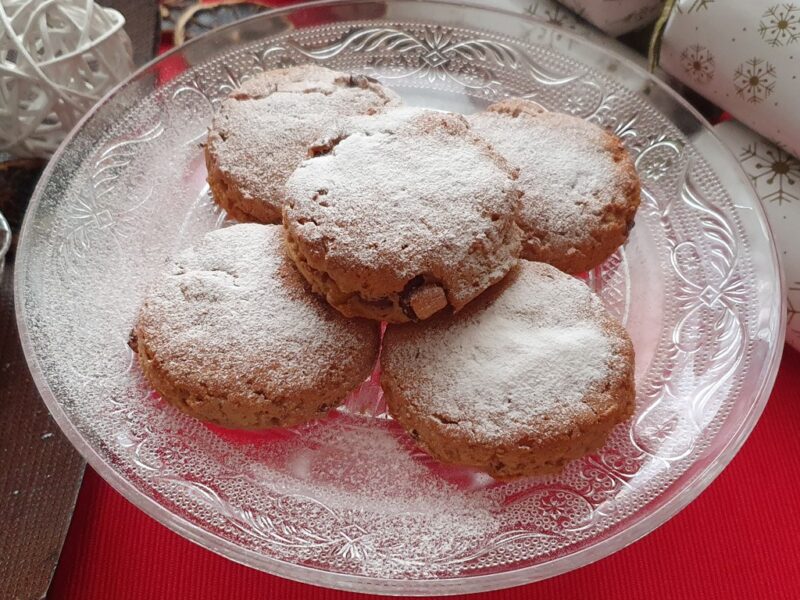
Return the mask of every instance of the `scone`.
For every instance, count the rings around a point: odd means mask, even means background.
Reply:
[[[337,119],[345,116],[369,114],[400,102],[398,96],[369,77],[342,73],[311,64],[266,72],[254,77],[232,92],[222,103],[212,122],[205,149],[208,180],[214,200],[235,220],[265,223],[280,223],[284,182],[305,157],[309,144]]]
[[[518,184],[523,193],[521,214],[519,224],[523,232],[522,258],[548,263],[568,273],[578,273],[590,270],[605,261],[628,237],[640,200],[640,182],[632,159],[616,136],[587,121],[568,115],[546,111],[530,101],[519,99],[510,99],[493,104],[485,111],[469,117],[473,129],[487,140],[513,165],[519,168]]]
[[[486,142],[472,134],[466,120],[460,115],[416,109],[393,109],[377,115],[340,123],[328,136],[311,146],[312,157],[302,163],[288,181],[284,217],[289,253],[314,290],[347,317],[364,317],[396,323],[426,319],[447,306],[457,311],[506,274],[517,263],[521,235],[516,223],[520,195],[514,184],[516,173]]]
[[[438,315],[426,323],[388,326],[384,338],[381,359],[383,388],[391,415],[414,437],[423,449],[442,462],[478,468],[500,479],[557,472],[568,462],[600,447],[613,427],[631,416],[634,404],[634,350],[625,329],[607,314],[599,299],[580,281],[546,264],[522,261],[519,268],[457,315]]]
[[[249,429],[291,426],[325,414],[370,374],[378,354],[380,334],[378,324],[367,320],[347,320],[306,289],[305,282],[285,255],[282,229],[278,226],[243,224],[211,232],[194,248],[182,253],[148,289],[135,325],[132,340],[146,379],[165,400],[191,416],[230,428]]]

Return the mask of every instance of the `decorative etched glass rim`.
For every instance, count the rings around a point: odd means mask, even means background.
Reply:
[[[754,200],[753,207],[770,253],[769,262],[780,281],[781,294],[774,299],[771,315],[777,311],[778,339],[768,355],[759,376],[756,398],[732,435],[721,447],[713,445],[706,451],[717,455],[703,465],[698,461],[668,487],[679,490],[667,499],[665,494],[653,501],[647,514],[642,511],[586,547],[546,562],[501,573],[421,581],[393,580],[323,571],[264,556],[223,539],[176,515],[134,487],[94,450],[71,421],[49,386],[35,352],[31,333],[28,329],[24,287],[28,266],[28,239],[33,237],[34,221],[33,216],[42,199],[47,182],[60,159],[85,124],[126,87],[151,73],[155,66],[198,45],[208,43],[216,36],[223,36],[246,23],[258,20],[267,20],[311,8],[345,4],[374,4],[376,0],[319,0],[268,11],[208,33],[162,55],[144,66],[100,100],[80,121],[57,150],[44,172],[35,190],[22,227],[15,278],[15,305],[22,346],[34,380],[53,418],[71,442],[93,468],[123,496],[150,516],[182,536],[236,562],[293,580],[345,590],[381,594],[401,593],[407,595],[470,593],[510,587],[549,578],[588,564],[609,555],[643,537],[674,516],[702,492],[730,462],[750,434],[765,406],[775,380],[783,348],[782,342],[786,327],[785,284],[778,254],[762,206]],[[592,42],[534,17],[476,4],[446,0],[399,0],[398,4],[413,4],[423,11],[425,6],[449,7],[453,10],[466,9],[507,16],[557,30],[560,35],[602,57],[610,57],[652,85],[684,111],[684,116],[713,140],[717,150],[733,164],[740,184],[755,194],[751,184],[704,118],[676,92],[632,62]]]

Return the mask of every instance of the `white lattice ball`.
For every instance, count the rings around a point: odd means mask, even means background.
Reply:
[[[117,11],[99,6],[92,0],[0,0],[0,150],[21,157],[50,157],[65,135],[101,96],[133,71],[131,42],[123,29],[124,19]]]

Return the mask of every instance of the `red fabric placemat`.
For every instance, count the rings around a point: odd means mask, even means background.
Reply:
[[[742,451],[706,492],[675,518],[639,542],[593,565],[546,581],[481,596],[495,600],[528,599],[683,598],[724,599],[739,598],[800,599],[800,530],[797,523],[800,510],[800,354],[787,347],[774,391],[762,417]],[[256,598],[335,600],[369,597],[299,584],[240,566],[186,541],[146,516],[118,494],[88,468],[74,517],[49,596],[53,599],[182,600],[199,598],[232,600]]]

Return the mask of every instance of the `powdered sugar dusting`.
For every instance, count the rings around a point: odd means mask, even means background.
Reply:
[[[443,552],[456,558],[469,545],[479,546],[497,532],[498,522],[494,515],[500,507],[496,499],[482,490],[468,495],[443,479],[433,478],[425,463],[416,459],[409,447],[400,442],[406,437],[392,421],[378,422],[353,417],[338,417],[302,433],[303,441],[283,447],[290,473],[297,478],[291,485],[300,493],[307,493],[334,510],[345,511],[367,531],[385,531],[379,536],[371,535],[367,543],[375,558],[368,570],[385,578],[409,569],[432,574],[443,568],[435,561]],[[398,544],[399,538],[413,531],[420,532],[413,550]],[[382,527],[375,527],[375,518],[380,520]],[[353,509],[368,506],[370,511]],[[373,459],[377,456],[384,458],[380,462]],[[401,546],[402,552],[392,551]]]
[[[310,142],[337,119],[349,115],[365,114],[399,102],[394,93],[364,78],[355,79],[344,73],[314,66],[304,66],[263,73],[246,82],[223,102],[209,132],[209,143],[220,170],[235,181],[244,198],[280,204],[285,180],[305,156]]]
[[[460,305],[486,287],[487,278],[499,279],[515,262],[507,237],[514,221],[518,200],[510,170],[503,160],[470,134],[467,122],[461,116],[430,111],[404,110],[339,125],[339,136],[325,153],[305,161],[287,181],[287,206],[285,221],[310,261],[324,261],[332,278],[339,272],[370,274],[370,285],[377,296],[400,292],[408,280],[421,273],[444,285],[450,303]],[[335,280],[342,291],[363,293],[359,280]]]
[[[486,139],[515,166],[520,169],[518,183],[524,193],[522,207],[522,223],[534,224],[537,229],[563,236],[585,236],[599,224],[608,205],[627,202],[620,177],[620,169],[607,147],[609,138],[605,132],[595,125],[574,117],[553,113],[543,113],[535,116],[522,112],[516,117],[503,112],[486,111],[469,117],[474,130]]]
[[[382,360],[385,370],[401,376],[405,393],[424,404],[425,412],[448,422],[456,422],[478,440],[495,440],[527,435],[540,430],[544,418],[546,427],[570,427],[582,416],[592,416],[592,409],[582,401],[589,390],[607,377],[615,344],[602,326],[607,319],[600,302],[585,285],[547,265],[523,262],[519,273],[511,284],[484,309],[470,310],[450,320],[440,319],[431,327],[397,328],[388,331]]]
[[[326,129],[320,137],[319,143],[331,143],[338,138],[340,140],[355,134],[362,134],[368,136],[373,136],[377,134],[384,134],[388,135],[395,134],[408,130],[413,131],[416,123],[430,119],[435,119],[437,114],[443,114],[426,108],[407,106],[398,106],[367,117],[361,116],[354,116],[339,119]]]
[[[317,395],[317,387],[340,383],[340,379],[331,375],[332,371],[362,370],[359,365],[366,363],[368,373],[377,348],[377,325],[345,320],[304,289],[302,280],[284,254],[281,227],[248,224],[234,226],[209,233],[198,246],[182,253],[170,266],[165,274],[154,282],[145,298],[137,327],[140,335],[146,334],[148,348],[158,355],[161,364],[179,384],[202,387],[211,395],[240,397],[252,388],[281,399],[291,392]]]
[[[500,499],[486,485],[467,494],[457,486],[431,474],[428,464],[394,422],[336,413],[329,418],[285,431],[282,438],[267,442],[229,445],[203,431],[203,427],[195,422],[179,435],[179,455],[204,454],[223,466],[216,479],[231,495],[197,495],[200,502],[217,514],[222,513],[254,533],[254,537],[279,556],[316,560],[323,554],[336,567],[344,568],[354,560],[369,555],[369,561],[363,561],[362,574],[386,577],[409,575],[430,576],[459,569],[460,561],[497,535],[500,524],[496,516],[502,509]],[[241,509],[237,492],[242,486],[256,486],[265,492],[258,517]],[[153,410],[150,425],[168,431],[174,418],[172,409]],[[159,459],[148,450],[144,458],[154,461]],[[339,523],[349,523],[343,538]],[[407,536],[414,535],[414,545],[406,543]],[[347,547],[356,555],[340,552]],[[284,542],[288,537],[293,542],[288,548]]]
[[[270,571],[279,559],[290,576],[392,593],[472,591],[494,576],[496,585],[552,572],[553,565],[575,565],[582,556],[603,554],[609,531],[623,532],[634,522],[652,524],[654,506],[672,502],[684,487],[680,475],[717,458],[736,426],[730,408],[757,402],[745,393],[762,373],[758,343],[735,368],[719,352],[669,355],[660,344],[647,349],[640,380],[642,409],[660,399],[660,410],[643,414],[646,419],[620,427],[603,450],[589,460],[573,461],[560,477],[529,479],[483,488],[438,486],[454,470],[416,456],[408,435],[398,433],[398,446],[377,444],[371,431],[385,422],[374,418],[361,431],[343,432],[335,421],[317,424],[367,452],[337,450],[350,467],[376,476],[361,502],[356,489],[337,489],[332,477],[312,469],[305,480],[282,465],[284,437],[254,451],[214,434],[194,419],[151,399],[126,342],[146,283],[163,270],[165,257],[194,242],[219,223],[201,183],[205,176],[200,149],[184,142],[194,136],[208,102],[201,94],[181,92],[179,104],[168,101],[175,91],[196,85],[214,100],[231,75],[252,74],[255,53],[273,65],[283,58],[306,60],[295,48],[310,49],[388,25],[380,22],[283,29],[284,22],[274,21],[282,33],[260,40],[209,49],[210,61],[192,62],[192,69],[150,91],[146,75],[104,104],[54,162],[35,202],[17,256],[21,327],[32,368],[48,386],[42,392],[58,419],[84,445],[101,475],[113,477],[135,504],[161,507],[159,520],[187,531],[202,544]],[[741,233],[739,222],[754,211],[736,210],[713,172],[679,130],[645,100],[594,72],[547,49],[501,39],[522,55],[555,67],[559,73],[582,75],[576,86],[543,85],[517,64],[492,67],[492,90],[501,95],[519,93],[521,84],[550,106],[561,106],[565,93],[576,92],[579,102],[592,102],[596,89],[582,84],[594,80],[604,95],[615,98],[607,118],[621,120],[638,113],[636,132],[643,138],[662,134],[686,146],[667,174],[677,177],[690,159],[692,178],[722,219],[733,227],[738,253],[730,280],[752,282],[753,254],[765,246],[759,238]],[[681,319],[693,305],[675,299],[670,249],[673,238],[695,243],[701,260],[709,254],[703,213],[679,201],[665,215],[646,210],[634,236],[636,257],[624,270],[621,283],[601,290],[611,303],[619,290],[632,295],[630,323],[638,335],[662,332],[666,344],[688,321]],[[455,52],[434,72],[426,55],[401,44],[376,54],[345,46],[330,62],[364,71],[377,68],[376,60],[398,65],[423,102],[450,109],[473,105],[481,91],[451,83],[450,76],[462,78],[462,62]],[[758,332],[774,320],[759,290],[747,284],[740,291],[736,325]],[[500,37],[464,24],[443,41],[469,48]],[[690,269],[698,285],[719,283],[715,268],[678,254],[676,268]],[[438,40],[443,29],[420,18],[413,23],[394,22],[391,26],[422,39]],[[690,429],[700,391],[717,385],[712,406],[705,406],[703,430]],[[647,183],[658,202],[673,198],[673,176]],[[319,452],[323,439],[303,429],[290,446]],[[372,505],[400,510],[409,488],[417,494],[408,514],[382,515]],[[401,479],[410,457],[430,470],[428,477]],[[716,333],[703,329],[698,343],[716,344]],[[182,111],[180,120],[163,120],[165,107]],[[116,187],[93,190],[92,174]],[[146,134],[160,120],[164,126],[151,142]],[[670,386],[663,386],[664,368],[672,368]],[[357,577],[367,573],[388,578],[378,582]],[[403,557],[427,556],[424,567]],[[424,506],[424,491],[431,490],[430,512]],[[485,522],[467,522],[471,510]]]

